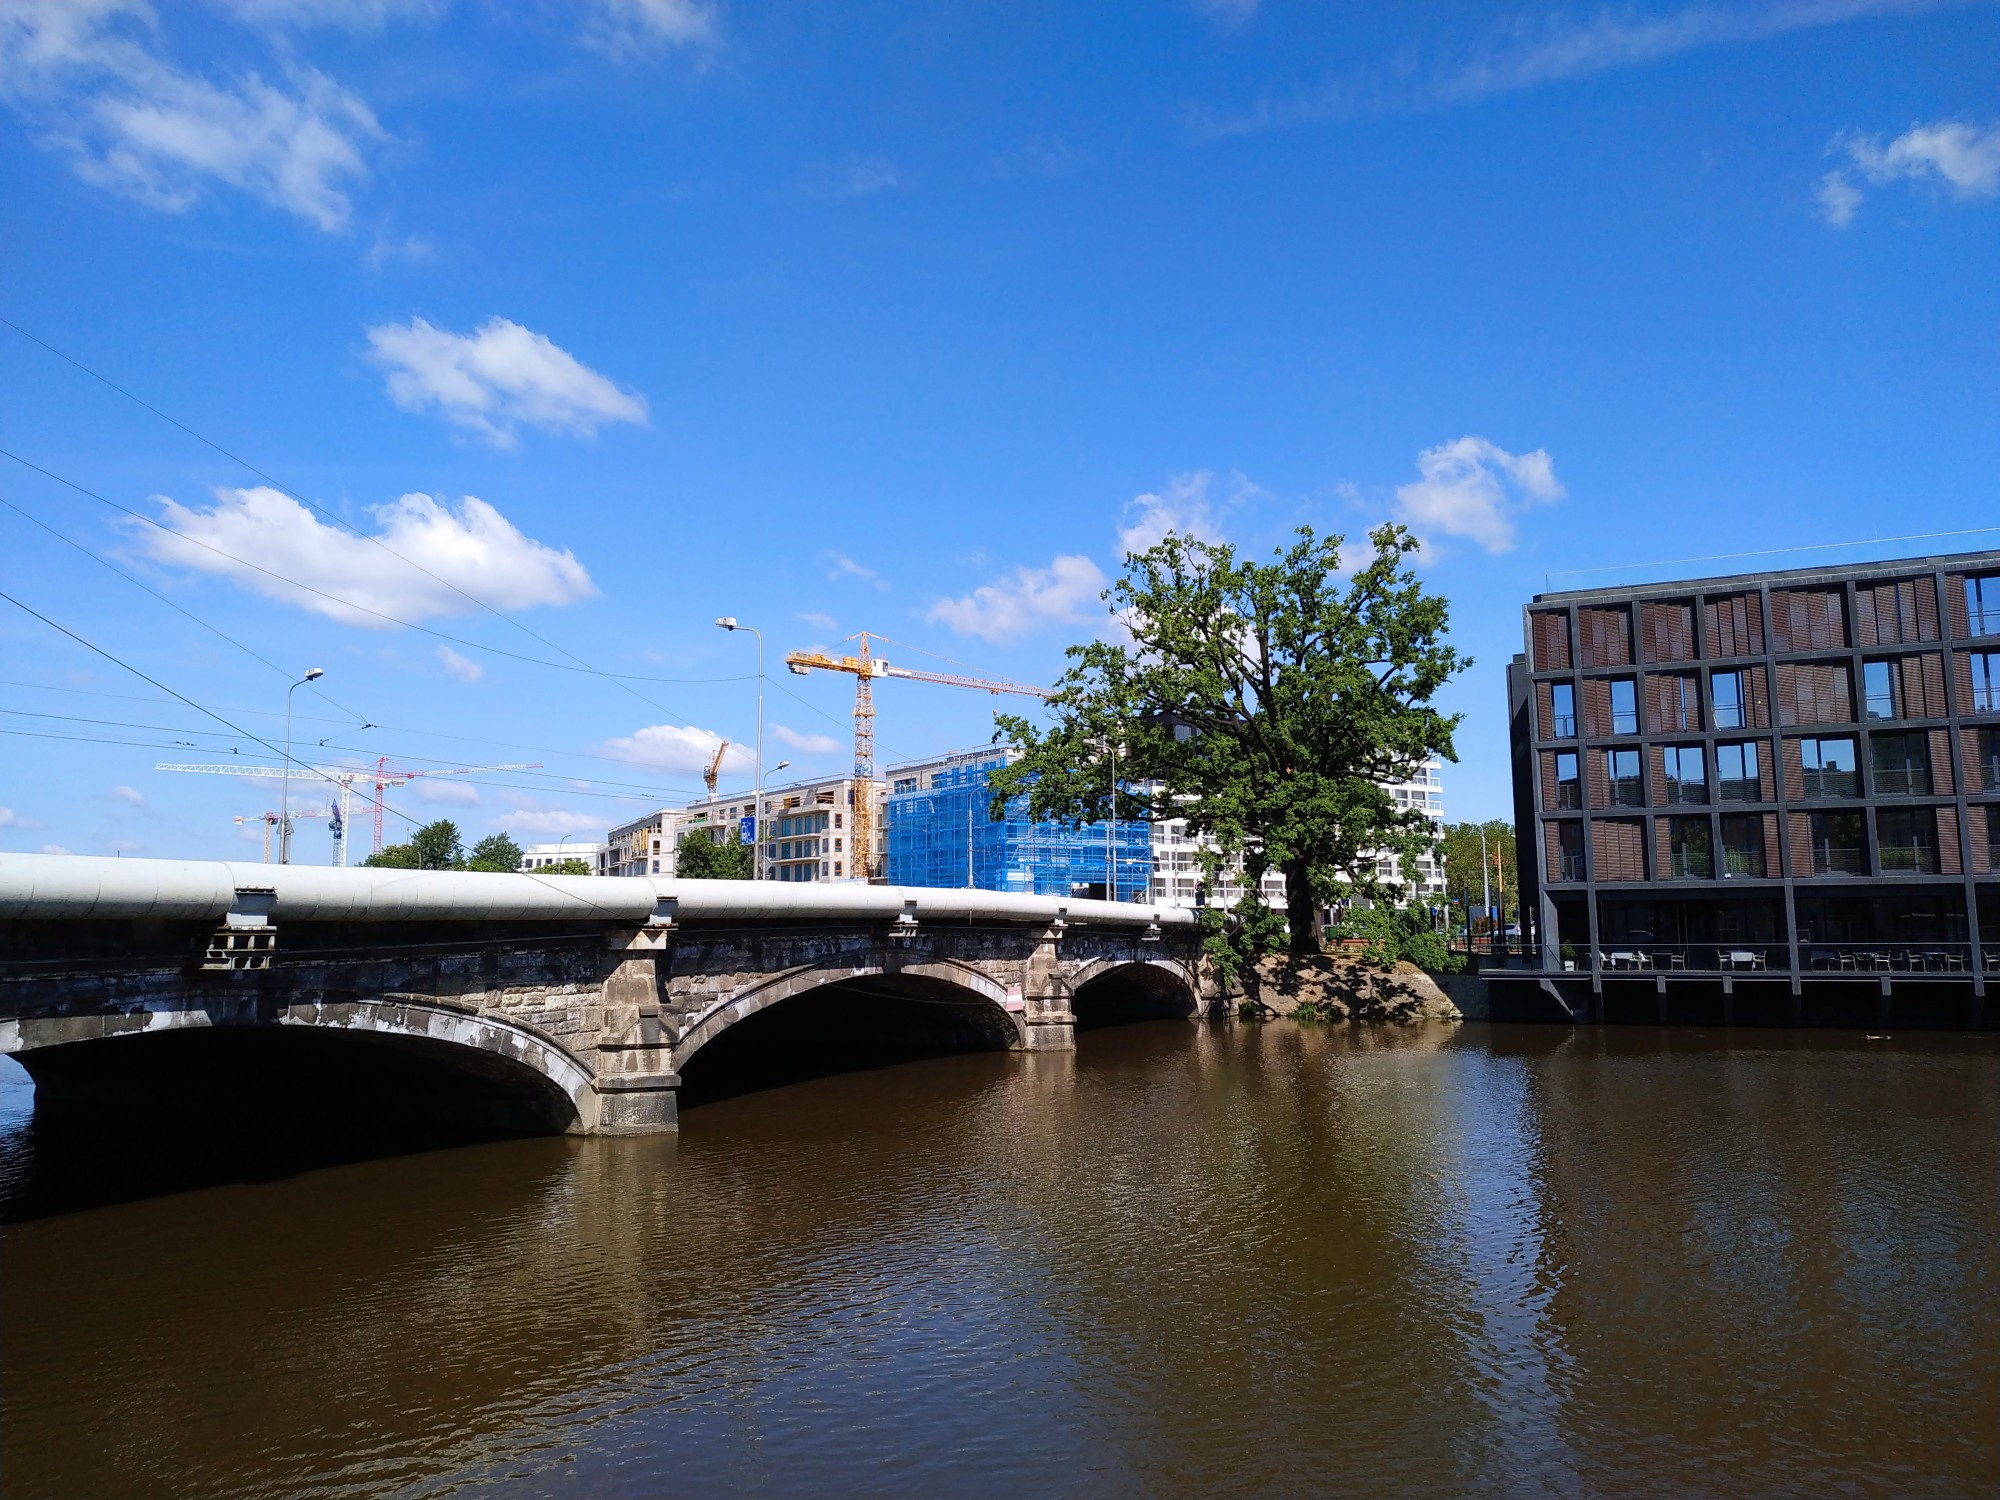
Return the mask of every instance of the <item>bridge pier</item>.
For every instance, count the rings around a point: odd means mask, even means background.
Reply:
[[[597,1068],[593,1084],[598,1118],[584,1127],[605,1134],[635,1134],[677,1129],[677,1093],[679,1078],[674,1068],[671,1036],[662,1014],[674,930],[665,923],[639,928],[613,928],[606,931],[601,959],[602,997],[597,1040]]]

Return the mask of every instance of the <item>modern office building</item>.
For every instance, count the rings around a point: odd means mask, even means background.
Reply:
[[[1007,817],[995,822],[989,815],[988,773],[1018,757],[1011,747],[989,746],[889,768],[885,813],[888,883],[932,887],[959,887],[1128,900],[1145,899],[1152,882],[1152,844],[1147,824],[1062,826],[1028,819],[1025,795],[1010,800]]]
[[[1525,649],[1508,671],[1520,879],[1533,953],[1527,969],[1488,976],[1503,1011],[1617,1019],[1982,1025],[1986,986],[2000,964],[2000,551],[1537,596],[1524,610]]]
[[[611,829],[606,839],[605,873],[619,876],[674,875],[679,831],[686,815],[671,809],[658,809],[643,817]]]
[[[852,861],[852,829],[857,785],[865,788],[863,807],[873,806],[880,827],[881,784],[859,782],[851,775],[841,775],[764,789],[762,818],[757,817],[758,800],[748,789],[691,803],[679,813],[678,840],[705,836],[721,843],[733,834],[744,842],[756,837],[762,878],[790,882],[860,880],[875,872],[856,869]],[[879,852],[873,863],[880,869]]]
[[[604,875],[609,873],[609,844],[601,842],[581,842],[572,839],[562,842],[527,845],[523,850],[519,871],[532,872],[571,860],[579,860],[590,866],[592,874]]]

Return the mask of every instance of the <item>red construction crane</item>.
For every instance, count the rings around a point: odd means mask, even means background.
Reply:
[[[446,769],[388,771],[389,757],[380,757],[374,779],[372,853],[380,854],[384,847],[385,791],[391,788],[402,786],[413,780],[426,777],[459,776],[484,772],[533,770],[542,769],[541,763],[492,765]]]

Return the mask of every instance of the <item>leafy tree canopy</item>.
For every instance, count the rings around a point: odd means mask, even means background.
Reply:
[[[678,847],[676,871],[680,878],[749,880],[753,873],[753,852],[751,846],[742,842],[731,828],[726,842],[717,843],[700,830],[689,833]]]
[[[1463,913],[1471,911],[1475,930],[1483,936],[1490,923],[1480,915],[1482,901],[1489,891],[1494,906],[1500,909],[1503,924],[1518,919],[1514,828],[1507,820],[1496,819],[1481,823],[1457,823],[1446,826],[1442,846],[1448,900],[1463,922]],[[1482,888],[1481,831],[1485,832],[1485,884]]]
[[[555,861],[533,873],[547,875],[591,875],[595,872],[589,863],[579,858],[571,857]]]
[[[1375,880],[1377,853],[1392,850],[1412,859],[1432,842],[1424,813],[1399,807],[1380,783],[1406,778],[1431,756],[1452,759],[1456,718],[1433,707],[1434,695],[1469,662],[1446,643],[1447,601],[1425,591],[1407,561],[1419,544],[1406,530],[1390,524],[1369,533],[1372,554],[1343,583],[1340,536],[1319,537],[1307,526],[1267,564],[1239,558],[1232,546],[1174,534],[1128,560],[1106,596],[1131,640],[1070,647],[1071,664],[1047,705],[1054,723],[1043,731],[1019,716],[999,715],[996,734],[1020,745],[1022,758],[990,775],[994,817],[1010,796],[1027,793],[1031,815],[1075,823],[1101,820],[1114,806],[1119,819],[1187,818],[1191,833],[1214,840],[1218,850],[1203,854],[1212,881],[1223,858],[1241,854],[1252,893],[1266,869],[1286,876],[1289,941],[1294,952],[1317,952],[1322,942],[1321,910],[1339,893],[1394,900]]]
[[[505,834],[493,834],[479,841],[473,848],[464,865],[466,869],[475,871],[512,872],[519,870],[523,856],[521,849],[511,837]]]
[[[379,853],[370,855],[363,863],[370,867],[439,870],[455,870],[468,868],[460,833],[452,820],[439,820],[418,829],[405,844],[388,845]],[[490,838],[478,846],[483,849],[494,842]],[[512,847],[512,839],[504,839],[507,846]]]

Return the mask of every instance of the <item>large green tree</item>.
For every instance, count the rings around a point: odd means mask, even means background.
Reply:
[[[1266,869],[1285,874],[1290,947],[1300,953],[1319,951],[1323,908],[1339,894],[1396,899],[1377,885],[1377,852],[1394,850],[1412,858],[1431,844],[1430,824],[1421,812],[1398,807],[1381,783],[1405,778],[1431,756],[1452,759],[1456,718],[1434,707],[1435,694],[1467,661],[1448,644],[1446,600],[1425,591],[1408,562],[1419,543],[1403,528],[1387,525],[1369,533],[1370,551],[1350,575],[1343,568],[1341,536],[1319,537],[1307,526],[1267,564],[1239,558],[1231,546],[1175,534],[1126,561],[1125,572],[1105,594],[1130,641],[1099,640],[1069,649],[1072,664],[1046,705],[1054,720],[1045,730],[1016,715],[999,715],[997,734],[1020,745],[1022,758],[990,776],[995,817],[1010,796],[1027,793],[1031,815],[1071,822],[1101,821],[1114,807],[1119,819],[1187,818],[1192,833],[1214,839],[1209,878],[1221,858],[1242,855],[1252,891]]]
[[[726,842],[716,843],[701,829],[687,834],[678,847],[676,869],[677,877],[693,879],[726,879],[749,880],[753,873],[752,846],[740,841],[732,828]]]
[[[501,833],[487,836],[475,845],[465,862],[465,868],[475,871],[496,872],[514,872],[519,870],[523,856],[522,850],[509,835]]]
[[[436,870],[455,870],[465,867],[465,858],[460,834],[452,820],[437,820],[416,830],[407,844],[389,845],[363,862],[366,866]]]

